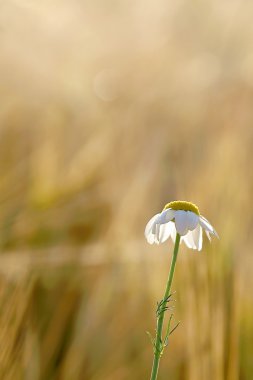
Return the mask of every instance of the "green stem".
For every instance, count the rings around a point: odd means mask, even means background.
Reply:
[[[162,332],[164,319],[164,315],[165,311],[162,311],[159,316],[157,322],[157,330],[155,344],[156,350],[155,348],[154,357],[152,371],[150,380],[156,380],[157,378],[158,372],[161,353],[163,343],[162,340]],[[180,239],[180,235],[177,233],[175,242],[173,255],[167,282],[166,290],[165,291],[163,300],[166,300],[169,296],[175,268],[179,247]]]

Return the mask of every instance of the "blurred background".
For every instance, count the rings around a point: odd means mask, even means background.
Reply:
[[[79,0],[66,1],[3,0],[0,5],[0,315],[0,378],[13,380],[149,380],[153,355],[147,331],[154,335],[156,301],[162,299],[173,247],[171,241],[159,246],[149,246],[142,235],[147,221],[169,201],[180,199],[195,202],[221,235],[210,244],[206,238],[200,254],[181,246],[173,288],[176,300],[175,321],[181,322],[162,358],[159,380],[253,380],[253,257],[252,210],[253,177],[252,162],[253,138],[253,2],[234,0],[191,1],[139,0],[131,1],[95,0],[86,2]]]

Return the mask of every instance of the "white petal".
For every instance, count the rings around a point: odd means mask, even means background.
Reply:
[[[152,217],[149,221],[146,226],[145,231],[144,233],[146,238],[148,242],[148,243],[153,244],[155,241],[155,228],[157,219],[160,215],[161,214],[156,214],[156,215]]]
[[[176,223],[172,222],[167,223],[170,225],[171,233],[171,237],[174,243],[175,243],[177,233],[175,224]],[[181,240],[180,238],[180,242],[181,244]]]
[[[193,232],[192,230],[192,236],[195,244],[199,252],[202,248],[202,244],[203,238],[202,228],[199,224]]]
[[[197,248],[199,252],[202,248],[203,240],[203,230],[201,226],[199,224],[198,226],[200,231],[199,234],[199,243]]]
[[[176,229],[178,233],[182,236],[186,235],[187,231],[188,233],[188,227],[187,229],[188,223],[188,221],[187,212],[182,210],[178,210],[176,211],[175,212],[175,219]]]
[[[169,223],[171,222],[164,224],[160,225],[159,237],[158,238],[159,243],[162,243],[166,241],[170,236],[173,229],[173,223]]]
[[[155,235],[151,233],[147,236],[146,235],[147,242],[150,244],[154,244],[155,242]]]
[[[154,230],[155,227],[155,230],[155,243],[158,244],[159,244],[159,240],[160,228],[160,224],[155,224],[155,226],[153,229]]]
[[[174,220],[175,214],[175,210],[169,209],[167,209],[163,211],[160,215],[159,221],[161,224],[170,222],[173,218]]]
[[[212,234],[213,234],[217,237],[219,237],[217,233],[213,227],[208,220],[201,215],[199,218],[200,225],[206,230]]]
[[[197,247],[195,243],[192,235],[192,231],[189,231],[186,235],[182,237],[182,239],[185,243],[188,248],[193,249],[197,249]]]
[[[192,231],[196,228],[198,223],[199,223],[199,216],[193,212],[189,211],[187,212],[188,226],[188,230]]]
[[[144,233],[147,238],[147,236],[152,230],[153,226],[154,225],[156,220],[159,216],[161,214],[157,214],[151,218],[147,224],[145,228],[145,232]]]

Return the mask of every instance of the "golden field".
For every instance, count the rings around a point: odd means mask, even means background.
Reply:
[[[253,3],[246,1],[170,1],[61,1],[3,0],[0,5],[0,268],[0,380],[149,380],[152,361],[152,348],[146,330],[154,334],[156,302],[162,298],[173,247],[171,242],[158,246],[147,245],[143,234],[146,222],[170,200],[180,199],[193,201],[217,229],[221,239],[205,240],[200,254],[181,245],[173,287],[176,294],[175,322],[181,321],[162,357],[159,380],[253,380],[253,205],[252,200],[253,186],[252,154],[253,148],[253,26],[252,21]]]

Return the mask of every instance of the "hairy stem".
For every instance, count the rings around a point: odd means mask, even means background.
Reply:
[[[165,310],[162,310],[157,319],[157,329],[155,343],[155,347],[153,363],[152,371],[150,380],[156,380],[157,378],[159,366],[160,359],[163,348],[163,344],[162,334]],[[165,303],[168,298],[170,293],[171,287],[172,282],[175,269],[176,262],[179,249],[180,237],[181,236],[177,233],[175,242],[173,255],[172,259],[169,273],[166,287],[163,300]]]

